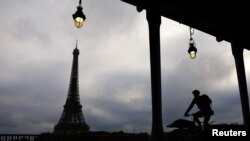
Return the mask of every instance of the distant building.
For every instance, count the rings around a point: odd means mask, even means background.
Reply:
[[[73,52],[73,61],[71,75],[68,93],[68,94],[65,106],[64,104],[64,109],[60,118],[59,122],[55,125],[54,129],[54,133],[57,134],[71,133],[78,132],[76,133],[87,131],[89,131],[89,127],[86,123],[82,110],[82,107],[80,103],[79,89],[78,86],[79,86],[78,81],[78,60],[79,50],[77,49],[77,45],[76,43],[76,47]]]

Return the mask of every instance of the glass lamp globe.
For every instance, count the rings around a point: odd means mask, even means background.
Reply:
[[[72,15],[74,20],[74,23],[77,28],[81,28],[83,25],[86,19],[86,17],[82,11],[82,7],[80,6],[78,6],[77,9],[77,11]]]
[[[189,46],[188,52],[190,56],[191,59],[195,59],[196,57],[197,50],[194,45],[194,43],[190,43],[190,48]]]

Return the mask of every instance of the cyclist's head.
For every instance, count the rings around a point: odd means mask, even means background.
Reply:
[[[192,92],[194,96],[199,96],[200,95],[200,91],[199,90],[195,90]]]

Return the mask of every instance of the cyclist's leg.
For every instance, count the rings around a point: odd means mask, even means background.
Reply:
[[[204,126],[207,126],[210,119],[211,115],[205,115],[204,118]]]
[[[212,114],[205,114],[204,117],[204,130],[207,129],[208,125],[211,115]]]
[[[194,115],[193,113],[194,120],[198,125],[201,129],[202,127],[201,123],[199,119],[199,118],[204,116],[202,112],[200,111],[196,112]]]

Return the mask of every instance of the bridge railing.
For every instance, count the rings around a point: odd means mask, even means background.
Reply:
[[[80,136],[60,135],[55,135],[51,134],[45,135],[34,135],[10,134],[0,134],[0,141],[148,141],[149,137],[146,135],[84,135]]]
[[[0,134],[0,141],[39,141],[39,135],[35,135],[23,134]]]

